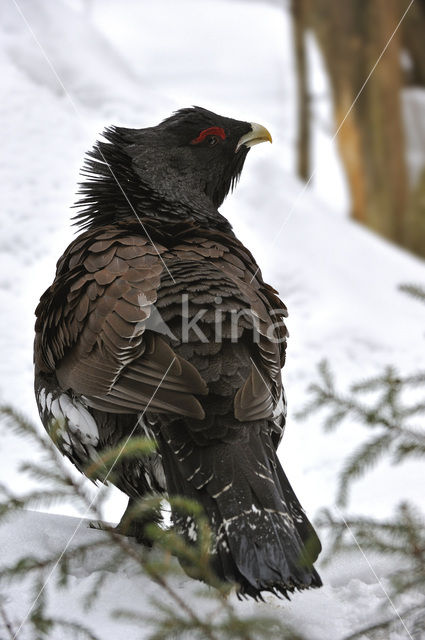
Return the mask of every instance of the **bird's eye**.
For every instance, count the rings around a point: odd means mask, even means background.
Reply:
[[[218,137],[215,135],[211,135],[207,137],[207,145],[211,147],[216,145],[218,142]]]
[[[218,143],[220,139],[225,141],[226,135],[224,129],[220,127],[210,127],[200,132],[199,135],[190,142],[191,145],[197,145],[205,141],[207,146],[213,146]]]

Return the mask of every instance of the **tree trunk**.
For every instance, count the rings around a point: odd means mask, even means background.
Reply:
[[[307,62],[305,38],[306,30],[306,0],[292,0],[291,6],[293,30],[297,84],[297,107],[298,121],[297,144],[297,173],[302,180],[308,181],[310,174],[310,148],[311,140],[310,117],[310,98],[308,90],[307,69]]]
[[[400,33],[395,34],[364,88],[362,86],[391,37],[402,14],[399,0],[370,0],[363,2],[356,0],[310,0],[309,7],[310,23],[319,42],[331,80],[336,127],[340,127],[337,140],[351,191],[352,216],[388,238],[402,244],[404,236],[404,221],[407,199],[407,184],[404,135],[400,99],[402,80],[400,60]]]

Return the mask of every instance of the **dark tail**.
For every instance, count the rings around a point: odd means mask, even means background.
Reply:
[[[194,446],[181,420],[167,427],[166,441],[160,443],[169,494],[186,496],[201,503],[209,519],[216,538],[215,548],[212,554],[213,566],[219,578],[240,584],[240,593],[258,598],[264,590],[286,595],[298,590],[321,586],[322,582],[313,565],[321,550],[321,544],[313,527],[307,518],[280,464],[264,422],[246,425],[243,429],[243,440],[239,437],[233,442]],[[187,519],[175,516],[176,525],[191,539],[186,523]]]

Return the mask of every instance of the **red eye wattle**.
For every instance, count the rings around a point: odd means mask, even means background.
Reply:
[[[226,137],[226,135],[223,128],[219,127],[210,127],[200,132],[199,136],[191,141],[191,144],[198,144],[204,141],[207,136],[215,136],[219,137],[224,140]]]

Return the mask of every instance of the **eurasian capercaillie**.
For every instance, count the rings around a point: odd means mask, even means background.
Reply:
[[[82,231],[61,256],[53,284],[43,295],[37,308],[35,351],[35,390],[41,418],[48,431],[53,419],[62,420],[57,445],[81,471],[100,449],[123,442],[131,433],[147,433],[157,441],[158,451],[146,458],[118,463],[117,485],[134,501],[152,493],[184,496],[200,501],[216,536],[211,558],[219,577],[240,584],[240,593],[257,597],[264,591],[286,593],[322,584],[313,566],[321,546],[285,475],[276,454],[285,422],[286,407],[281,378],[286,346],[285,307],[271,287],[264,282],[254,258],[235,235],[230,224],[217,210],[237,181],[250,147],[271,137],[262,126],[222,117],[199,107],[181,110],[154,127],[138,130],[111,126],[87,157],[77,219]],[[175,524],[189,540],[193,535],[192,523],[174,513]],[[143,541],[143,522],[134,522],[131,532]]]

